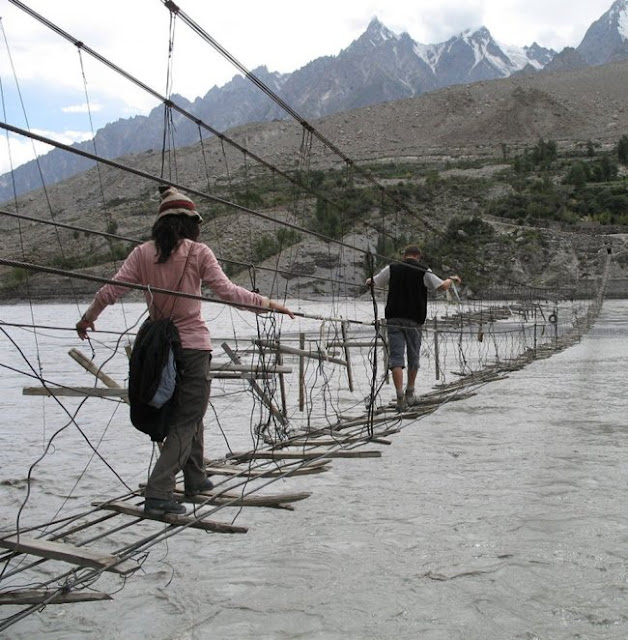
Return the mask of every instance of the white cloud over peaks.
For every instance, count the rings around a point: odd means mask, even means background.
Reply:
[[[485,24],[484,0],[470,0],[463,4],[456,0],[448,0],[444,2],[436,3],[427,10],[421,12],[421,20],[429,36],[428,44],[433,44],[443,42],[469,28],[476,28]]]

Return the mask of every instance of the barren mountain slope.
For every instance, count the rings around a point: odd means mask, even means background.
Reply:
[[[496,158],[521,146],[533,145],[541,138],[557,140],[562,146],[592,141],[609,147],[628,131],[628,62],[562,73],[520,77],[453,87],[412,99],[359,109],[311,122],[316,132],[310,141],[296,122],[281,121],[241,127],[228,133],[244,147],[282,170],[313,167],[343,166],[343,162],[318,140],[321,135],[355,163],[391,160],[490,157]],[[158,204],[155,182],[105,166],[99,167],[47,189],[47,197],[39,190],[20,198],[19,213],[48,220],[53,210],[55,221],[102,230],[114,223],[118,234],[135,238],[147,237]],[[176,152],[176,182],[204,193],[255,174],[255,161],[214,138]],[[23,223],[21,239],[16,221],[0,216],[0,254],[8,258],[50,262],[51,257],[59,253],[59,242],[66,243],[71,255],[106,252],[106,241],[83,234]],[[237,213],[205,225],[205,239],[225,256],[238,258],[238,237],[275,229],[276,225],[255,218],[253,225]],[[299,256],[297,262],[311,270],[330,249],[306,237],[300,250],[293,246],[290,254]],[[162,155],[156,150],[119,159],[121,163],[158,177]],[[279,209],[270,212],[271,218],[284,219],[290,213]],[[212,204],[194,196],[203,211],[211,211]],[[361,263],[361,255],[345,260],[356,267]],[[345,277],[357,283],[362,273]],[[356,245],[361,232],[357,229],[351,244]],[[110,263],[101,273],[110,275]],[[278,264],[283,269],[287,263],[283,258]],[[12,210],[12,202],[3,207]],[[448,210],[456,212],[455,203]]]

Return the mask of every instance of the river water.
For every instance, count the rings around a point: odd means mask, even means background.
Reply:
[[[199,640],[203,639],[342,640],[505,640],[622,639],[628,638],[628,440],[626,391],[628,352],[628,301],[607,301],[592,331],[574,346],[482,387],[472,398],[443,405],[437,412],[404,426],[388,446],[379,446],[383,457],[333,461],[330,472],[282,481],[273,491],[311,490],[313,496],[295,505],[295,511],[248,509],[235,521],[250,528],[246,535],[219,535],[188,531],[153,549],[140,574],[132,577],[112,602],[51,606],[6,630],[6,638]],[[42,399],[30,398],[38,412],[36,429],[24,423],[25,400],[12,398],[25,383],[3,371],[3,427],[1,435],[3,527],[9,526],[25,490],[25,469],[41,451],[51,432],[41,433]],[[118,436],[125,416],[115,416],[109,431],[92,431],[104,455],[125,479],[141,480],[148,450],[140,435]],[[62,432],[42,464],[56,458],[73,468],[88,457],[84,448]],[[42,465],[32,486],[56,505],[67,488]],[[107,493],[110,474],[94,463],[84,475],[86,494]],[[208,420],[208,448],[220,448],[220,436]],[[59,352],[77,343],[69,338],[57,338]],[[54,409],[46,408],[42,415],[56,428]],[[69,379],[77,365],[59,360],[58,367],[67,367]]]

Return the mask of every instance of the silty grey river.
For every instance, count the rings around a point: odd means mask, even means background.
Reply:
[[[250,527],[247,535],[221,536],[188,531],[154,549],[141,574],[133,576],[111,602],[51,606],[9,628],[6,638],[199,640],[203,639],[344,640],[350,639],[431,640],[625,640],[628,636],[628,436],[626,391],[628,352],[628,301],[607,301],[592,331],[574,346],[478,389],[472,398],[444,405],[435,413],[405,426],[378,459],[336,460],[328,473],[293,479],[273,491],[311,490],[313,495],[290,511],[251,509],[236,522]],[[42,450],[42,425],[38,422],[31,437],[21,415],[7,415],[20,385],[3,372],[2,486],[2,522],[14,517],[24,490],[25,469]],[[133,434],[126,443],[106,434],[101,442],[108,459],[118,459],[127,478],[147,462],[145,442]],[[64,490],[42,468],[35,483],[58,499]],[[75,465],[73,445],[60,437],[55,454],[64,464]],[[208,419],[208,448],[224,449],[224,444]],[[88,492],[101,490],[99,471],[86,479]],[[143,450],[135,454],[133,444],[142,442]]]

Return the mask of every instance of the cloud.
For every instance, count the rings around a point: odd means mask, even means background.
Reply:
[[[443,42],[469,28],[475,29],[485,24],[484,0],[469,0],[465,3],[454,1],[436,3],[421,14],[421,20],[428,39],[425,44],[433,44]]]
[[[44,155],[56,147],[51,146],[26,137],[9,134],[8,140],[6,136],[0,136],[0,175],[10,171],[25,163]],[[45,130],[34,130],[32,132],[43,137],[49,138],[69,145],[77,142],[81,142],[92,138],[91,132],[66,130],[61,132]]]
[[[91,3],[86,18],[83,0],[29,0],[29,6],[69,34],[69,41],[8,2],[3,7],[3,25],[32,126],[41,128],[76,129],[90,126],[79,121],[88,99],[92,113],[98,113],[96,129],[120,117],[148,113],[159,101],[86,52],[87,46],[159,94],[166,95],[167,87],[191,100],[205,95],[214,85],[222,86],[239,72],[186,25],[180,16],[176,19],[172,65],[168,66],[170,13],[157,0],[109,0],[103,3]],[[249,70],[265,64],[271,71],[290,73],[321,56],[335,55],[363,33],[372,17],[376,16],[396,33],[406,32],[414,39],[427,45],[443,42],[466,29],[485,25],[500,43],[522,46],[536,42],[556,49],[578,45],[588,26],[610,7],[611,0],[455,0],[364,0],[344,3],[337,0],[317,0],[317,10],[304,18],[295,0],[274,0],[272,5],[254,0],[220,4],[188,0],[187,15],[221,44]],[[13,71],[6,55],[0,55],[0,74],[12,82]],[[74,39],[84,42],[84,48],[77,47]],[[23,92],[28,83],[31,95]]]
[[[62,112],[67,113],[85,113],[102,111],[103,105],[96,103],[84,104],[72,105],[61,108]]]

